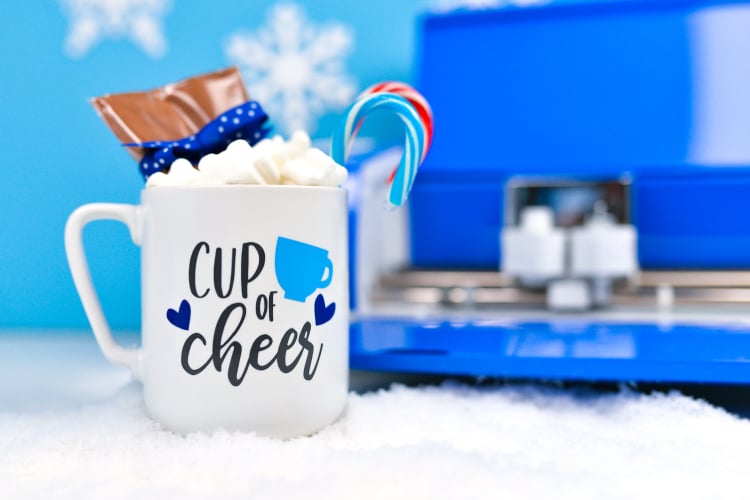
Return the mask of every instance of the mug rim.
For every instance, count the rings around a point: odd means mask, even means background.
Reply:
[[[143,187],[141,192],[146,193],[162,191],[180,191],[184,190],[199,191],[223,191],[228,189],[233,190],[276,190],[281,189],[286,191],[291,190],[314,190],[338,192],[339,191],[347,191],[344,187],[340,186],[333,187],[329,186],[316,186],[289,184],[227,184],[225,185],[214,185],[210,186],[192,185],[159,186]]]
[[[342,187],[290,185],[263,185],[241,184],[231,184],[229,185],[207,186],[163,186],[143,187],[140,193],[140,198],[142,202],[152,199],[170,198],[174,197],[183,198],[187,196],[218,196],[225,195],[234,199],[239,196],[243,200],[245,196],[251,197],[255,194],[259,195],[263,193],[285,198],[291,195],[305,197],[312,196],[335,197],[349,197],[348,190]]]

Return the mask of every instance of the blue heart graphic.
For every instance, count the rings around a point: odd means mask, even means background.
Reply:
[[[318,294],[316,298],[314,307],[315,311],[315,319],[316,327],[326,323],[332,319],[335,313],[336,305],[335,301],[327,305],[325,304],[325,300],[322,294]]]
[[[191,308],[189,302],[183,299],[179,306],[179,310],[168,309],[166,315],[169,322],[173,325],[183,330],[189,330],[191,315]]]

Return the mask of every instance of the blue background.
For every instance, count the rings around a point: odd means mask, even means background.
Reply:
[[[145,89],[230,65],[223,48],[230,34],[240,31],[253,32],[265,24],[270,1],[175,2],[162,19],[169,52],[160,59],[152,59],[128,39],[105,39],[93,46],[83,58],[71,59],[62,51],[69,24],[62,5],[56,1],[5,2],[0,37],[0,86],[2,166],[0,229],[0,327],[84,327],[88,325],[68,271],[63,244],[63,231],[67,215],[80,204],[99,201],[137,203],[143,183],[134,164],[90,106],[86,99],[101,94]],[[334,22],[349,25],[354,31],[354,49],[345,61],[348,72],[356,78],[359,89],[384,79],[413,80],[416,27],[423,0],[380,0],[372,3],[318,0],[299,2],[310,22],[319,25]],[[139,255],[122,224],[98,221],[87,228],[84,237],[92,273],[112,328],[135,329],[140,325]],[[316,136],[325,137],[333,120],[330,116],[321,121]]]

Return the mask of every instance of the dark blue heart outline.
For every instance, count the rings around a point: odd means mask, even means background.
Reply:
[[[174,326],[188,332],[191,318],[191,308],[189,302],[184,299],[181,302],[178,310],[169,308],[166,313],[167,320]]]
[[[315,314],[315,322],[317,327],[324,324],[331,320],[335,314],[336,306],[336,302],[332,302],[326,306],[325,300],[322,294],[318,294],[315,300],[314,308]]]

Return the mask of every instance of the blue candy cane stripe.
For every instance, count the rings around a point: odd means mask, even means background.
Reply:
[[[416,136],[415,131],[410,129],[410,124],[406,123],[407,132],[404,144],[404,152],[397,167],[388,195],[388,201],[392,207],[396,207],[401,206],[407,198],[410,191],[413,179],[416,174],[416,166],[413,159],[422,157],[415,152],[417,146],[414,140]]]
[[[345,164],[349,148],[354,132],[362,120],[371,113],[378,110],[385,110],[393,112],[400,117],[404,124],[406,136],[404,146],[404,153],[401,158],[388,194],[388,202],[395,207],[401,206],[406,200],[411,189],[424,152],[426,139],[426,129],[413,105],[401,96],[389,93],[377,93],[363,96],[356,100],[346,111],[345,118],[334,132],[332,138],[331,155],[335,162]]]
[[[404,187],[403,201],[405,200],[412,187],[416,174],[418,168],[421,162],[425,145],[425,129],[421,127],[414,128],[413,123],[410,121],[405,123],[408,131],[406,135],[405,144],[404,164],[408,166],[408,175],[404,175],[407,182]],[[415,115],[420,126],[422,124],[415,109]],[[423,136],[417,144],[417,139],[421,130]]]

